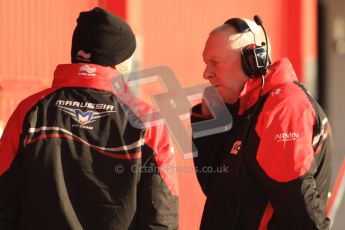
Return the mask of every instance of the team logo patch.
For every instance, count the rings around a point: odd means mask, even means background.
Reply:
[[[59,109],[68,114],[76,121],[81,125],[85,125],[93,122],[102,117],[106,116],[110,113],[114,112],[116,111],[102,111],[104,112],[88,111],[84,112],[79,109],[75,109],[66,107],[58,106]]]
[[[280,94],[282,90],[280,89],[282,88],[278,88],[276,89],[272,92],[272,96],[276,96]]]
[[[284,132],[282,133],[276,134],[275,136],[275,140],[276,142],[280,142],[293,141],[298,139],[299,137],[299,133],[295,132]]]
[[[76,59],[84,62],[90,62],[91,57],[91,53],[87,53],[83,50],[79,50],[77,53]]]
[[[91,53],[86,53],[85,51],[81,50],[80,49],[77,53],[77,55],[83,57],[81,58],[90,59],[91,57]]]
[[[233,146],[230,152],[230,154],[237,155],[241,148],[242,141],[236,141]]]
[[[82,125],[88,124],[88,123],[92,122],[92,119],[94,115],[94,113],[95,112],[91,111],[84,112],[78,109],[75,109],[74,112],[75,112],[75,116],[78,122]]]
[[[114,111],[90,111],[92,110],[83,111],[80,109],[71,108],[63,106],[57,106],[60,110],[67,114],[71,116],[73,120],[74,120],[81,126],[79,127],[84,126],[96,121],[96,120],[100,118],[108,115],[111,113],[116,112]],[[77,126],[72,126],[75,127]]]
[[[96,74],[96,67],[91,67],[87,65],[84,65],[80,67],[79,70],[79,75],[91,76],[95,76]]]

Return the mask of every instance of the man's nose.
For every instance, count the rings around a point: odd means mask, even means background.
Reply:
[[[206,66],[203,74],[203,78],[206,80],[207,80],[213,77],[213,73],[210,69],[210,68]]]

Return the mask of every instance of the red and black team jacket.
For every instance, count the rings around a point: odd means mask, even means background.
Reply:
[[[213,167],[214,171],[198,171],[197,176],[202,189],[207,198],[201,223],[201,229],[234,229],[243,230],[266,229],[282,230],[286,229],[297,230],[328,229],[330,220],[326,217],[326,208],[331,176],[331,157],[332,153],[330,131],[330,127],[326,117],[321,108],[304,87],[298,82],[290,62],[286,59],[282,59],[271,66],[269,74],[265,76],[266,83],[260,98],[261,79],[252,79],[247,82],[238,102],[234,105],[226,105],[233,118],[232,130],[208,136],[193,139],[198,151],[198,157],[194,158],[194,163],[199,168],[206,167]],[[200,104],[193,107],[191,119],[193,123],[207,120],[211,118],[200,114]],[[222,166],[225,171],[217,170]]]
[[[22,101],[9,120],[0,142],[0,229],[32,229],[36,230],[91,229],[109,230],[118,229],[178,229],[178,194],[177,179],[174,171],[175,157],[167,131],[163,125],[153,126],[146,126],[141,118],[151,109],[138,99],[122,91],[113,92],[112,78],[119,73],[112,68],[89,64],[65,64],[57,67],[52,88],[40,92]]]

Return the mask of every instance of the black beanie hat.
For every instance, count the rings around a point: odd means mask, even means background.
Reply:
[[[97,7],[92,10],[85,12],[81,12],[77,21],[77,25],[73,34],[71,55],[72,63],[92,63],[107,66],[113,66],[122,62],[129,58],[135,50],[136,46],[136,40],[133,32],[127,23],[120,18],[116,16],[104,9]]]

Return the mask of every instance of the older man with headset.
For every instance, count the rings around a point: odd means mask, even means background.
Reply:
[[[193,160],[197,168],[227,166],[229,172],[207,173],[198,171],[197,176],[202,189],[207,198],[200,229],[304,229],[329,229],[329,220],[326,216],[326,208],[331,176],[331,157],[332,153],[330,127],[324,112],[316,101],[298,80],[291,64],[286,57],[271,64],[270,46],[261,19],[256,15],[253,21],[247,19],[231,18],[211,32],[204,48],[203,57],[205,64],[204,78],[210,82],[226,105],[233,118],[232,129],[212,135],[192,138],[198,150],[198,156]],[[203,102],[193,107],[191,119],[193,124],[210,119],[216,115],[211,112],[212,101],[205,90]]]

